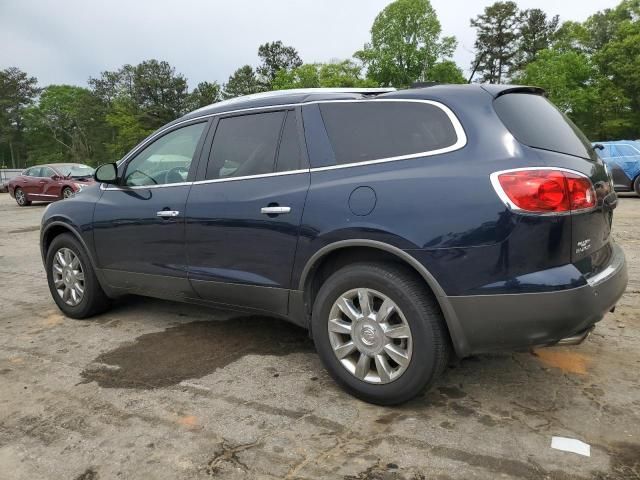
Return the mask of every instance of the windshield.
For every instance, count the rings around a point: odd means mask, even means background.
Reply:
[[[92,176],[95,170],[91,167],[86,165],[72,164],[68,165],[62,165],[56,167],[59,172],[65,177],[70,176],[76,178]]]

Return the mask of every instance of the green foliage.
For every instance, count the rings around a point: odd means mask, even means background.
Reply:
[[[351,59],[338,62],[307,64],[302,65],[291,70],[281,70],[277,73],[273,83],[273,89],[278,90],[282,89],[303,88],[334,87],[374,87],[378,85],[374,80],[363,78],[361,74],[362,67]]]
[[[94,163],[94,157],[103,153],[104,148],[100,141],[105,140],[104,122],[105,106],[101,100],[88,89],[66,85],[51,85],[42,90],[38,104],[30,109],[25,117],[28,137],[28,154],[30,163],[39,163],[44,159],[64,159],[81,163]]]
[[[188,103],[189,107],[188,110],[193,110],[222,101],[222,90],[218,82],[205,82],[207,81],[199,83],[189,96]]]
[[[549,20],[545,11],[536,8],[523,11],[520,15],[519,22],[519,33],[518,47],[516,55],[514,68],[517,72],[524,66],[534,61],[539,52],[549,48],[558,28],[560,16],[556,15]]]
[[[259,80],[251,65],[245,65],[234,72],[229,78],[226,84],[223,85],[223,98],[228,99],[244,95],[258,93],[265,90],[264,86]]]
[[[256,72],[262,82],[266,86],[270,88],[279,71],[288,71],[300,67],[303,63],[296,49],[290,46],[286,46],[280,41],[276,41],[271,43],[266,43],[259,46],[258,55],[261,60],[261,65],[257,67]]]
[[[475,43],[476,54],[473,64],[473,71],[479,73],[482,82],[493,83],[502,83],[513,67],[518,51],[518,30],[520,23],[519,11],[516,3],[512,1],[500,1],[486,7],[483,13],[471,20],[471,26],[477,29],[477,37]]]
[[[24,116],[26,111],[33,103],[39,91],[37,87],[37,79],[29,76],[17,68],[13,67],[0,71],[0,165],[9,165],[13,168],[20,168],[25,165],[26,153],[26,145],[24,141]]]
[[[455,37],[441,37],[441,26],[435,11],[428,0],[396,0],[385,8],[376,18],[371,30],[371,41],[365,45],[363,49],[355,53],[355,57],[361,60],[368,67],[368,76],[380,85],[387,86],[406,87],[419,80],[427,79],[430,71],[438,61],[451,57],[456,46]]]
[[[461,69],[453,61],[445,60],[435,64],[427,73],[426,81],[448,84],[462,84],[467,83],[467,79],[465,78]]]

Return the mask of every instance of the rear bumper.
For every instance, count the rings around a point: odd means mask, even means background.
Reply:
[[[586,284],[580,287],[548,292],[488,295],[454,296],[447,298],[452,313],[455,317],[459,332],[454,339],[456,350],[460,356],[491,351],[515,349],[535,346],[556,344],[562,340],[587,330],[613,308],[626,289],[627,283],[627,272],[624,254],[620,247],[613,245],[613,253],[609,265],[596,275],[585,279]]]

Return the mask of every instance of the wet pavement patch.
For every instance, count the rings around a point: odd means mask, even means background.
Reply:
[[[164,331],[142,335],[133,342],[99,355],[90,366],[82,372],[83,383],[96,382],[103,388],[124,388],[147,389],[164,387],[177,384],[183,380],[203,377],[249,354],[282,356],[297,352],[314,352],[313,345],[306,331],[281,320],[256,316],[237,318],[222,322],[216,321],[199,321],[168,328]]]

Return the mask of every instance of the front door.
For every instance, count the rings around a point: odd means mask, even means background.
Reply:
[[[273,111],[223,117],[219,119],[207,165],[201,172],[202,180],[194,183],[188,199],[186,232],[189,272],[189,277],[194,289],[202,298],[219,303],[286,315],[293,262],[298,239],[300,224],[309,183],[309,173],[301,142],[302,135],[296,110],[284,111]]]
[[[59,198],[59,188],[56,193],[58,181],[53,179],[56,174],[54,170],[47,166],[42,166],[38,175],[35,190],[33,197],[42,200],[53,200]]]
[[[104,190],[96,206],[94,214],[94,239],[99,265],[110,285],[141,293],[178,297],[193,296],[187,277],[184,238],[185,205],[196,166],[195,160],[199,156],[207,121],[178,127],[147,144],[140,152],[119,166],[120,186],[100,186]]]

